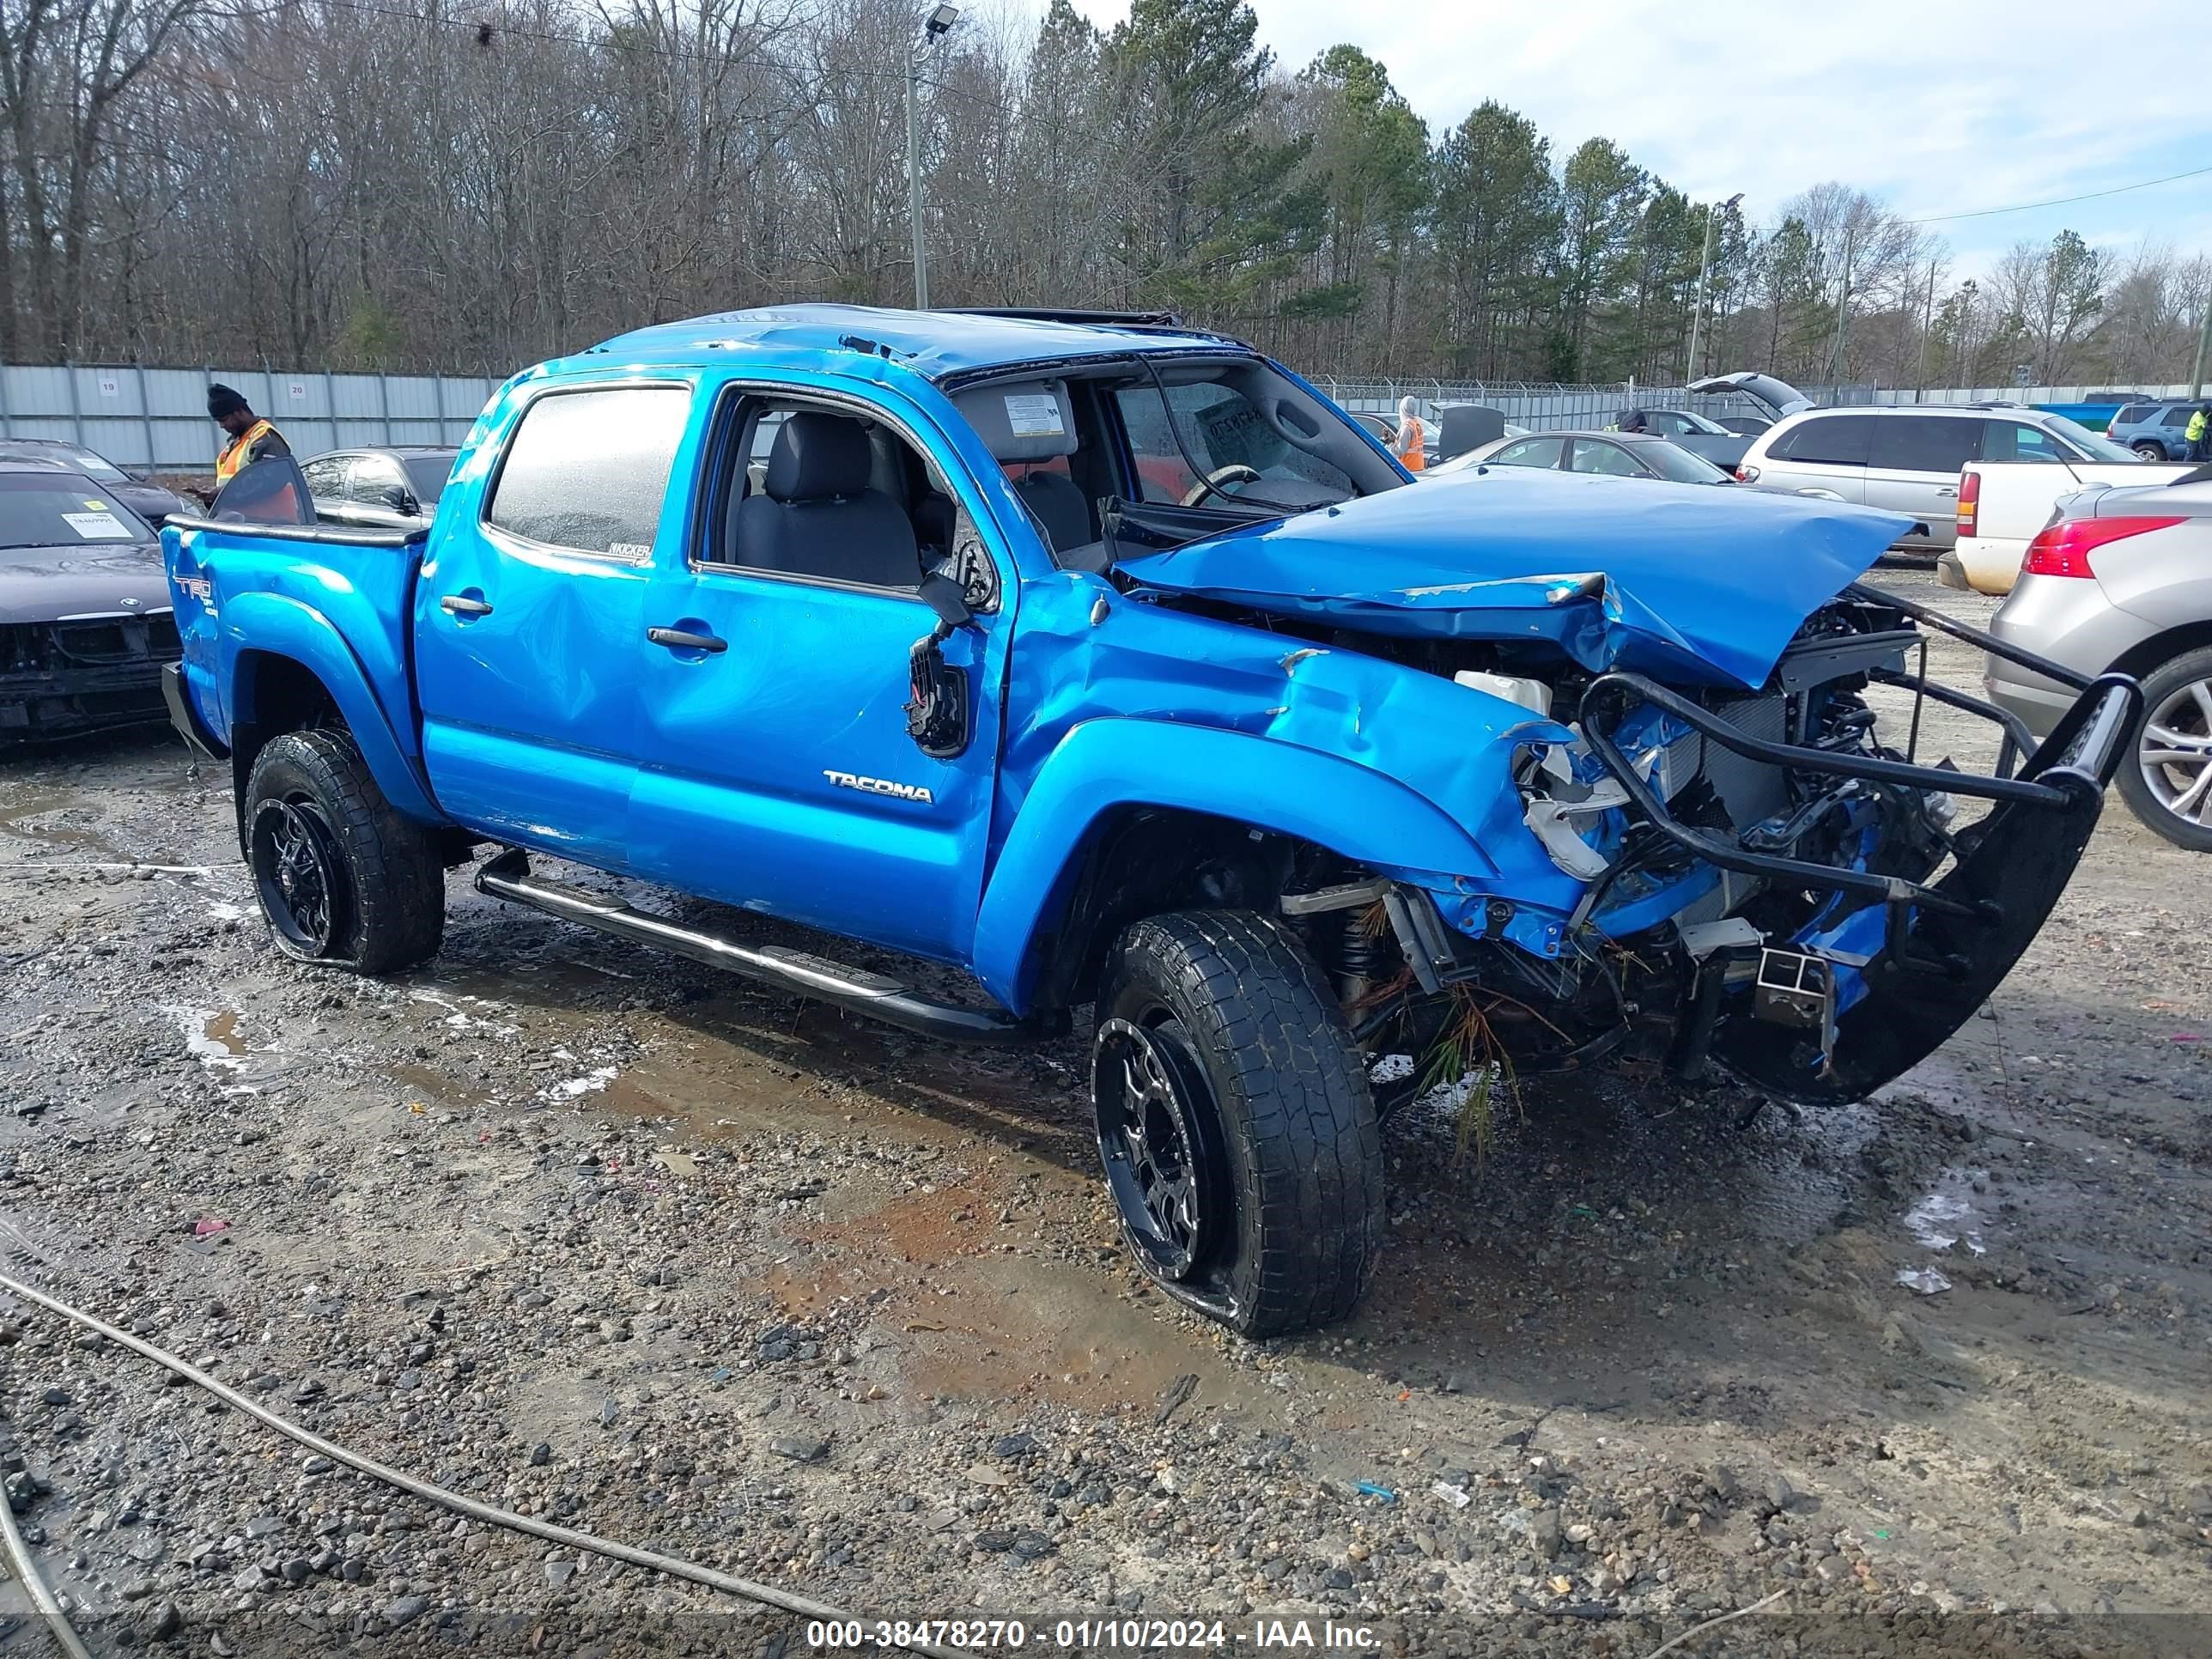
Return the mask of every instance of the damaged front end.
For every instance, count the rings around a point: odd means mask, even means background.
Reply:
[[[1339,980],[1356,1028],[1372,1052],[1486,1056],[1520,1073],[1571,1067],[1606,1056],[1645,1059],[1692,1079],[1715,1066],[1792,1100],[1839,1103],[1863,1097],[1924,1058],[1971,1018],[2026,950],[2072,875],[2140,708],[2140,690],[2126,676],[2071,681],[2082,693],[2067,720],[2040,748],[2002,711],[1928,680],[1919,623],[2006,648],[1926,609],[1856,586],[1808,621],[1759,691],[1686,690],[1628,670],[1597,674],[1579,687],[1570,742],[1524,743],[1514,768],[1525,827],[1580,896],[1565,916],[1457,878],[1400,871],[1285,897],[1285,913]],[[1986,775],[1919,759],[1922,716],[1929,700],[1995,723],[1999,759]],[[1908,700],[1902,749],[1885,741],[1867,694],[1878,684]]]
[[[2040,928],[2086,847],[2141,696],[2124,676],[2088,683],[2040,661],[2028,665],[2081,690],[2074,712],[2039,749],[2011,716],[1926,677],[1926,628],[2008,656],[2020,653],[1936,612],[1857,583],[1902,526],[1894,516],[1786,497],[1715,501],[1712,489],[1614,491],[1496,471],[1122,560],[1117,568],[1164,605],[1300,638],[1270,733],[1359,754],[1450,811],[1494,867],[1484,872],[1357,866],[1320,857],[1286,887],[1282,911],[1338,985],[1350,1020],[1371,1054],[1413,1055],[1416,1082],[1485,1055],[1520,1073],[1634,1056],[1693,1077],[1715,1066],[1784,1097],[1818,1102],[1861,1098],[1927,1056],[1982,1005]],[[1997,763],[1984,775],[1921,756],[1928,703],[1994,723]],[[1392,685],[1323,702],[1321,690],[1359,684],[1328,653],[1462,687],[1463,715]],[[1313,708],[1352,711],[1349,726],[1307,717]],[[1425,728],[1411,737],[1391,714],[1418,710]]]
[[[173,617],[164,609],[43,621],[0,621],[0,743],[56,739],[158,721],[165,715],[159,678],[163,665],[179,659],[181,647]]]

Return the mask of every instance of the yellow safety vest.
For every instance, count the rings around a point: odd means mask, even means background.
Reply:
[[[274,434],[276,429],[267,418],[257,418],[256,422],[244,433],[234,438],[220,454],[216,467],[216,475],[218,485],[227,483],[246,463],[252,446],[265,435]]]
[[[2201,408],[2191,415],[2185,429],[2185,435],[2189,441],[2195,442],[2204,437],[2207,424],[2204,411]]]

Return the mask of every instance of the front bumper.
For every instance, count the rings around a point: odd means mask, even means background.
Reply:
[[[2111,673],[2094,680],[1892,594],[1869,595],[2072,690],[2070,702],[2039,745],[2013,714],[1911,673],[1886,672],[1876,677],[1999,724],[2004,734],[1996,769],[1985,775],[1751,737],[1703,708],[1640,676],[1615,672],[1595,682],[1583,701],[1583,732],[1593,750],[1628,794],[1633,817],[1705,863],[1792,890],[1837,896],[1840,915],[1879,909],[1882,920],[1864,959],[1850,964],[1862,988],[1852,1004],[1820,1032],[1747,1017],[1731,1018],[1711,1037],[1711,1055],[1746,1079],[1791,1097],[1834,1102],[1861,1098],[1924,1058],[1970,1019],[2028,946],[2063,891],[2085,848],[2142,708],[2142,690],[2130,677]],[[1954,837],[1948,870],[1934,879],[1811,861],[1753,848],[1734,835],[1680,823],[1611,738],[1629,710],[1649,702],[1697,729],[1708,742],[1765,764],[1882,787],[1990,799],[1993,810]]]
[[[174,624],[162,615],[9,624],[0,630],[0,743],[49,741],[157,722],[162,718],[160,670],[179,654]]]

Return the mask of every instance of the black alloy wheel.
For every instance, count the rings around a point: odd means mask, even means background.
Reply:
[[[1127,1237],[1158,1278],[1178,1283],[1188,1279],[1206,1257],[1220,1212],[1218,1111],[1180,1027],[1168,1009],[1150,1009],[1143,1023],[1121,1018],[1108,1018],[1098,1029],[1094,1051],[1093,1094],[1097,1137],[1108,1183]]]
[[[251,834],[252,867],[265,915],[301,955],[325,956],[349,927],[350,891],[334,831],[319,804],[302,791],[258,802]]]

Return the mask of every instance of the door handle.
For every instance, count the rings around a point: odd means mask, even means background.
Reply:
[[[647,629],[647,639],[653,643],[673,649],[698,651],[712,654],[724,653],[727,647],[727,641],[712,635],[655,626]]]
[[[489,602],[463,594],[445,595],[440,601],[441,608],[448,613],[459,617],[475,617],[490,614],[494,608]]]
[[[1939,498],[1944,498],[1955,497],[1959,492],[1955,487],[1938,489],[1937,495]]]

